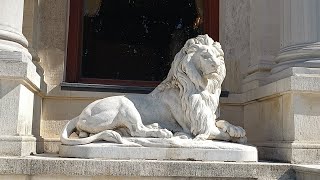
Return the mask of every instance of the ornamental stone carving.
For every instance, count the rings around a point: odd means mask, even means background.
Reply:
[[[195,38],[189,39],[181,50],[176,55],[166,79],[155,88],[154,91],[147,95],[133,94],[109,97],[95,101],[87,106],[78,117],[71,120],[65,127],[61,136],[61,141],[63,145],[81,145],[103,140],[109,142],[123,144],[127,146],[179,147],[184,146],[192,146],[198,142],[204,140],[219,140],[237,142],[243,143],[246,142],[245,130],[238,126],[233,125],[224,120],[217,120],[217,112],[221,90],[221,85],[225,77],[226,73],[223,50],[218,42],[214,42],[208,35],[200,35]],[[79,139],[72,139],[68,137],[74,132],[78,133]],[[180,144],[185,139],[187,139],[188,144]]]

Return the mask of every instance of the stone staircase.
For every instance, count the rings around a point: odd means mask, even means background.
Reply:
[[[170,161],[148,160],[119,160],[97,159],[62,158],[54,154],[43,154],[23,157],[0,157],[0,179],[39,180],[43,180],[64,179],[69,180],[73,179],[84,180],[113,179],[177,179],[208,179],[229,180],[233,179],[238,180],[247,180],[252,179],[271,180],[275,179],[282,180],[320,180],[320,165],[297,165],[285,163],[261,162],[252,162],[248,163],[234,162],[220,162],[198,161]]]
[[[290,164],[280,163],[259,162],[253,163],[219,162],[185,161],[169,161],[147,160],[118,160],[96,159],[61,158],[56,155],[43,154],[41,155],[22,157],[0,157],[0,179],[75,179],[73,178],[82,179],[127,179],[131,178],[142,179],[184,179],[188,178],[193,179],[277,179],[295,179],[296,173],[294,166]],[[299,172],[304,172],[303,167],[299,167]]]

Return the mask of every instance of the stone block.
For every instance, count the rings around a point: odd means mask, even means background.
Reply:
[[[0,156],[27,156],[31,154],[35,154],[36,152],[36,139],[32,136],[11,136],[1,135],[0,138]]]
[[[4,80],[0,80],[0,94],[2,98],[0,100],[1,107],[0,108],[0,122],[2,125],[0,128],[3,135],[10,135],[14,136],[19,135],[31,135],[32,124],[33,110],[33,99],[34,97],[32,92],[24,86],[14,81]]]
[[[277,97],[269,99],[259,102],[253,102],[244,106],[244,127],[246,130],[249,142],[270,141],[283,141],[283,125],[282,114],[283,108],[282,101],[282,97]]]
[[[66,123],[71,119],[79,115],[86,106],[94,100],[86,99],[74,99],[60,98],[62,99],[56,98],[57,99],[51,98],[47,98],[49,99],[44,99],[42,105],[42,112],[41,131],[40,133],[43,138],[59,138],[61,132]]]
[[[0,130],[3,133],[0,137],[0,152],[1,156],[10,155],[28,155],[32,152],[35,153],[35,139],[32,135],[33,106],[33,102],[34,94],[28,89],[23,85],[20,84],[15,81],[4,80],[0,80],[0,96],[2,97],[0,100],[0,121],[1,125]]]
[[[0,51],[0,104],[0,121],[1,125],[0,130],[2,133],[0,137],[0,152],[1,156],[11,155],[18,156],[22,156],[29,155],[36,152],[36,140],[32,133],[32,127],[34,108],[34,94],[36,91],[40,91],[40,76],[36,73],[36,68],[29,58],[25,53],[18,51],[4,51]]]
[[[224,104],[220,106],[220,117],[217,119],[222,119],[227,120],[232,124],[243,127],[244,124],[243,119],[243,106],[237,105],[232,105]]]
[[[258,141],[263,139],[263,137],[261,129],[263,126],[259,120],[260,118],[260,103],[258,102],[253,102],[255,103],[246,104],[248,105],[244,106],[244,129],[246,130],[246,134],[249,143]]]
[[[320,93],[310,93],[298,92],[293,94],[293,114],[295,129],[295,140],[298,141],[316,141],[320,142],[320,133],[319,129],[320,125]]]
[[[282,116],[283,122],[283,132],[282,130],[283,135],[283,139],[286,141],[294,141],[295,138],[294,133],[295,133],[294,128],[294,122],[292,121],[293,117],[293,105],[292,101],[293,101],[292,97],[293,95],[289,93],[288,94],[284,94],[282,97],[282,102],[283,112]]]
[[[19,80],[21,84],[22,83],[23,83],[27,84],[36,89],[40,89],[41,80],[36,70],[36,67],[27,56],[22,52],[16,51],[10,52],[12,51],[0,51],[0,68],[1,66],[0,75],[0,79],[4,79]]]

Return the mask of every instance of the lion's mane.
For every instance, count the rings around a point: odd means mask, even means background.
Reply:
[[[195,38],[189,39],[184,46],[176,55],[172,63],[171,68],[166,79],[151,93],[155,94],[170,88],[179,88],[179,95],[181,99],[182,110],[184,111],[184,118],[190,126],[190,132],[194,135],[204,134],[210,132],[209,129],[214,125],[216,117],[215,113],[219,103],[219,98],[221,91],[221,85],[225,77],[226,73],[223,56],[224,54],[220,44],[218,42],[214,42],[208,35],[200,35]],[[201,72],[199,72],[191,61],[199,47],[204,45],[212,49],[221,62],[217,70],[218,75],[213,78],[209,79],[204,78]]]

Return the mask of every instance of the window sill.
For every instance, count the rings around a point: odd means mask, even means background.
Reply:
[[[145,87],[133,86],[113,85],[94,84],[78,83],[73,83],[63,82],[59,85],[61,85],[61,90],[78,91],[88,91],[103,92],[107,92],[126,93],[130,93],[147,94],[151,92],[156,87]]]
[[[106,92],[125,93],[132,93],[143,94],[147,94],[153,91],[155,87],[145,87],[133,86],[113,85],[94,84],[78,83],[73,83],[63,82],[59,85],[61,85],[61,90],[74,91],[87,91],[102,92]],[[229,93],[229,91],[222,91],[220,97],[228,97]]]

